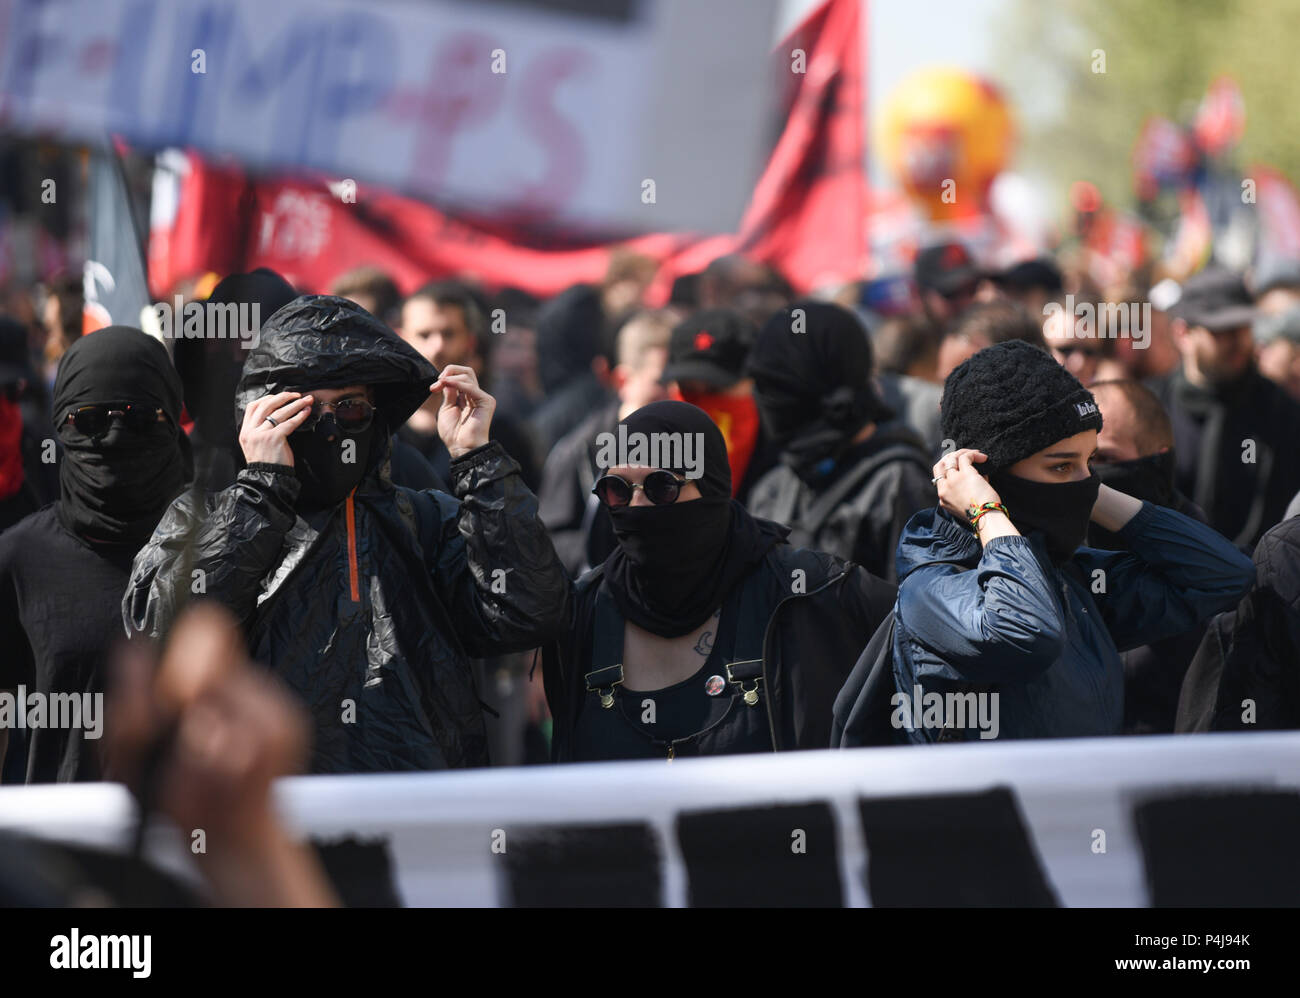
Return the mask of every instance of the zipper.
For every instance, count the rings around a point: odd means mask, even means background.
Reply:
[[[667,758],[667,762],[670,763],[674,760],[675,754],[675,742],[669,744]]]
[[[354,496],[356,488],[346,497],[345,515],[346,521],[350,596],[353,603],[360,603],[356,538]]]
[[[772,688],[768,678],[767,666],[768,658],[768,645],[772,627],[781,609],[787,601],[813,595],[844,579],[849,573],[849,566],[846,566],[840,575],[828,580],[815,589],[806,593],[792,594],[782,598],[773,609],[765,628],[762,646],[762,679],[765,690],[764,705],[768,717],[770,735],[774,752],[779,751],[779,747],[771,703]]]

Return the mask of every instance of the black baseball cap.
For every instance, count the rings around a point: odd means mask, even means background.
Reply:
[[[1251,325],[1257,313],[1253,301],[1240,274],[1220,269],[1210,269],[1192,276],[1183,284],[1179,299],[1169,310],[1169,315],[1183,320],[1191,326],[1203,327],[1213,332],[1223,332]]]
[[[991,277],[1000,287],[1013,292],[1023,292],[1035,289],[1041,289],[1051,293],[1057,293],[1063,290],[1063,280],[1062,273],[1056,262],[1049,257],[1039,257],[1017,263]]]
[[[744,365],[757,333],[754,323],[735,309],[709,309],[697,312],[681,322],[672,330],[668,362],[662,379],[663,383],[678,381],[700,381],[720,389],[729,388],[742,378]]]
[[[944,296],[951,295],[968,285],[972,285],[985,276],[984,271],[977,266],[968,248],[960,242],[945,242],[921,250],[917,255],[914,266],[914,281],[921,290],[932,290]]]

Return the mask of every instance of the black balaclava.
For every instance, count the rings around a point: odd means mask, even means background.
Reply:
[[[1174,451],[1169,450],[1128,461],[1097,464],[1094,470],[1102,484],[1138,499],[1162,506],[1173,507],[1176,501],[1175,488],[1176,461]],[[1127,547],[1116,534],[1092,523],[1088,530],[1088,542],[1090,546],[1111,550],[1123,550]]]
[[[1094,471],[1087,479],[1063,483],[1042,483],[1015,476],[1004,468],[989,473],[988,480],[1010,512],[1010,518],[1020,533],[1027,535],[1036,531],[1043,535],[1049,557],[1057,564],[1067,561],[1086,540],[1092,510],[1098,496],[1101,480]]]
[[[703,442],[703,475],[694,480],[702,498],[665,505],[630,506],[608,510],[618,545],[603,564],[606,583],[624,617],[652,633],[669,638],[688,634],[705,621],[721,604],[731,590],[770,549],[785,538],[788,529],[753,517],[731,497],[731,476],[723,435],[704,411],[686,402],[659,401],[638,409],[620,423],[629,433],[666,433],[699,434]],[[684,476],[689,469],[677,467],[664,469]]]
[[[1084,542],[1101,481],[1095,473],[1085,480],[1065,483],[1038,483],[1011,474],[1007,468],[1059,441],[1085,431],[1102,429],[1102,415],[1091,393],[1047,352],[1022,341],[1009,341],[983,349],[956,368],[946,380],[941,403],[941,430],[956,449],[975,448],[987,454],[987,460],[975,466],[987,477],[1008,510],[1011,521],[1022,534],[1043,533],[1051,560],[1062,563]]]
[[[381,413],[377,411],[370,427],[358,434],[347,434],[338,429],[334,415],[327,410],[313,429],[290,434],[288,441],[294,456],[294,470],[301,483],[297,508],[306,511],[331,507],[341,502],[360,484],[376,455],[373,443],[377,435],[383,436]],[[347,441],[354,442],[354,447],[346,448]]]
[[[782,447],[781,460],[815,490],[831,478],[839,459],[851,447],[853,438],[868,422],[886,420],[893,415],[871,384],[872,356],[867,332],[854,314],[836,305],[805,300],[772,315],[762,328],[750,354],[747,371],[755,380],[754,394],[766,432]]]
[[[184,487],[190,472],[187,443],[178,428],[182,386],[163,346],[136,328],[113,325],[78,339],[61,358],[54,389],[53,417],[64,449],[60,470],[60,518],[67,528],[92,542],[141,546],[148,540],[166,508]],[[95,442],[65,421],[72,408],[107,402],[129,402],[162,409],[167,418],[142,434],[126,428],[119,419],[111,420],[107,434]]]

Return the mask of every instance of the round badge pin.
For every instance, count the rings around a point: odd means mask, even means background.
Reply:
[[[706,691],[709,696],[718,696],[723,690],[725,686],[725,680],[719,675],[714,675],[709,678],[706,683]]]

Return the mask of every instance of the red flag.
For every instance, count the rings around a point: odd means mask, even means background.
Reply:
[[[376,188],[327,183],[322,177],[244,182],[193,157],[172,223],[155,228],[150,277],[155,294],[163,294],[177,279],[205,272],[271,267],[305,290],[324,291],[342,272],[366,264],[381,267],[408,293],[427,279],[451,275],[470,277],[489,287],[512,285],[539,296],[552,296],[573,283],[600,280],[615,244],[650,256],[662,263],[651,298],[662,302],[675,276],[699,271],[719,255],[737,251],[778,268],[801,293],[822,283],[859,278],[866,268],[866,179],[863,163],[865,129],[860,44],[861,0],[828,0],[805,19],[773,52],[773,67],[782,86],[782,128],[737,233],[702,238],[688,233],[655,233],[625,241],[576,244],[561,238],[488,226]]]

